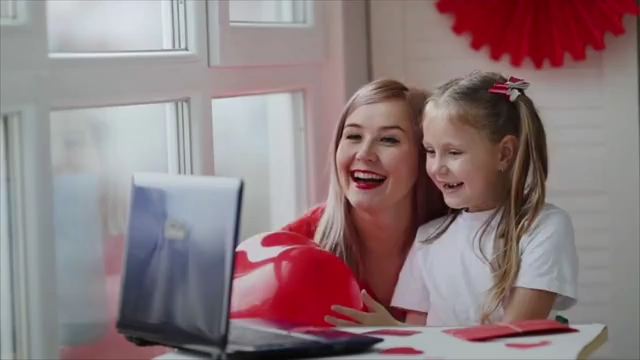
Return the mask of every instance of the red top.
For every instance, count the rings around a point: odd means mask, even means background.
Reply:
[[[324,213],[325,207],[323,203],[314,207],[309,210],[299,218],[283,227],[282,230],[296,233],[308,238],[313,239],[318,225],[321,218]]]
[[[284,226],[281,230],[293,232],[299,234],[308,238],[313,239],[316,230],[320,220],[324,213],[325,207],[323,203],[312,208],[296,220]],[[397,319],[403,322],[406,316],[406,311],[388,306],[385,306],[390,313]],[[368,292],[376,300],[378,299],[364,279],[359,279],[358,281],[361,288]]]

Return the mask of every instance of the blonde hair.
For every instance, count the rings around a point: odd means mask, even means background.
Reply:
[[[499,74],[490,72],[474,72],[465,77],[453,79],[439,87],[430,98],[426,112],[444,109],[451,118],[482,131],[492,143],[499,143],[505,136],[514,135],[519,141],[515,159],[506,172],[509,179],[502,204],[483,225],[479,238],[479,246],[483,257],[490,265],[494,282],[488,292],[488,300],[485,305],[480,320],[482,324],[490,322],[491,315],[503,305],[518,275],[520,267],[520,258],[519,243],[539,214],[545,202],[548,161],[546,137],[544,126],[532,101],[523,91],[512,103],[506,95],[490,93],[489,89],[496,83],[503,83],[508,80]],[[493,253],[490,261],[483,252],[482,242],[489,226],[501,211],[502,213],[497,224]],[[456,210],[436,233],[426,241],[433,241],[442,235],[462,210]]]
[[[350,205],[343,192],[339,182],[336,161],[336,154],[347,118],[358,108],[365,105],[393,101],[405,101],[411,110],[413,130],[417,140],[418,162],[418,176],[413,188],[412,231],[415,232],[420,225],[446,213],[446,206],[439,191],[427,176],[425,166],[425,153],[422,147],[422,134],[421,130],[422,112],[429,94],[425,91],[409,88],[400,82],[394,80],[380,79],[367,84],[362,87],[350,98],[343,111],[335,130],[330,153],[330,184],[324,212],[315,231],[314,240],[323,248],[335,254],[345,261],[358,279],[361,274],[361,268],[359,254],[360,239],[353,224]],[[404,250],[408,250],[413,240],[408,238]]]

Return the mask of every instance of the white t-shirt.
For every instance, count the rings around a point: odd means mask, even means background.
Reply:
[[[493,211],[472,213],[462,212],[441,237],[429,244],[423,242],[446,220],[446,216],[423,225],[418,229],[415,242],[400,273],[391,305],[403,309],[427,313],[427,326],[461,326],[479,324],[483,305],[487,300],[486,293],[493,283],[489,267],[479,250],[479,230]],[[540,214],[520,243],[521,264],[515,286],[550,291],[558,294],[553,311],[565,310],[576,304],[578,259],[572,222],[567,212],[551,204],[545,204]],[[484,254],[490,258],[498,217],[496,217],[485,233]],[[491,316],[491,321],[500,321],[505,309],[500,309]]]

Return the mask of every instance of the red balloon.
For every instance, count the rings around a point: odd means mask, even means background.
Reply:
[[[343,261],[333,254],[321,248],[310,239],[292,232],[280,231],[253,236],[243,242],[236,248],[233,285],[230,314],[231,319],[254,318],[282,321],[300,326],[314,326],[327,327],[332,326],[324,321],[326,314],[344,318],[330,310],[331,305],[341,305],[358,309],[363,309],[359,286],[353,274]]]

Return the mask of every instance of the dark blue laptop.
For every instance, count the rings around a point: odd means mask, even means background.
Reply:
[[[329,329],[320,329],[309,332],[298,332],[293,329],[299,324],[279,324],[259,320],[229,321],[228,317],[235,250],[238,240],[243,189],[243,180],[233,178],[159,174],[135,174],[133,178],[119,313],[116,326],[119,332],[132,342],[141,346],[160,345],[197,353],[210,358],[291,358],[327,356],[366,351],[383,339]]]

